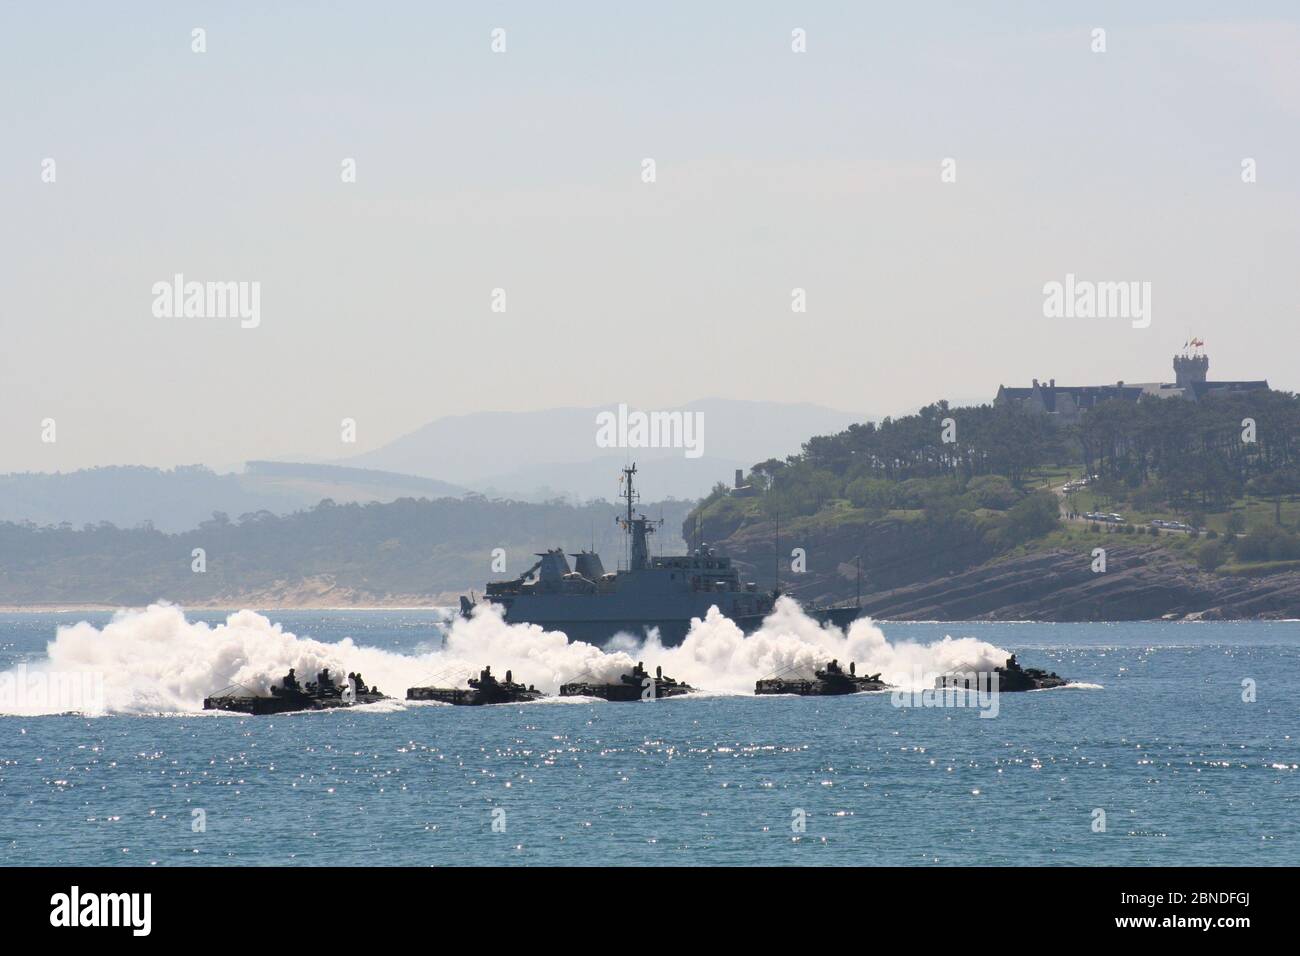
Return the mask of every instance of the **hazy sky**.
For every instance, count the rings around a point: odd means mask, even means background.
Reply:
[[[1294,3],[1254,3],[1238,14],[1211,3],[1026,4],[828,3],[79,3],[6,4],[0,14],[0,470],[57,470],[101,464],[235,463],[251,457],[355,455],[447,413],[627,402],[653,410],[707,396],[812,402],[865,413],[900,412],[937,398],[990,401],[998,385],[1051,377],[1068,384],[1169,379],[1170,356],[1193,334],[1207,341],[1212,378],[1268,378],[1275,387],[1300,387],[1300,16]],[[1136,330],[1127,319],[1045,319],[1042,286],[1070,273],[1089,280],[1151,282],[1151,327]],[[155,317],[153,285],[179,272],[188,280],[260,282],[260,326],[245,330],[237,318]],[[342,418],[357,420],[357,444],[340,443]],[[791,313],[793,288],[806,288],[807,313]],[[506,289],[507,312],[491,312],[492,289]],[[41,442],[44,418],[56,419],[57,442]],[[791,51],[793,29],[806,30],[807,53]],[[943,159],[955,159],[957,182],[940,181]],[[206,53],[192,52],[193,28],[206,29]],[[492,29],[505,29],[506,53],[492,53]],[[356,159],[356,183],[341,181],[344,159]],[[1257,182],[1242,182],[1244,158],[1256,160]],[[655,159],[657,182],[642,182],[644,158]],[[1105,53],[1093,52],[1095,27],[1105,29]]]

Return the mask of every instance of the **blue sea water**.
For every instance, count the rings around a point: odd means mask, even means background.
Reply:
[[[975,709],[894,707],[888,694],[821,699],[704,696],[633,704],[551,702],[483,708],[413,706],[249,718],[226,715],[0,717],[0,865],[618,864],[903,864],[1300,865],[1300,624],[1289,623],[883,624],[890,640],[932,641],[947,634],[977,637],[1017,651],[1021,661],[1099,687],[1001,695],[997,718],[981,719]],[[437,627],[434,611],[275,612],[270,616],[297,634],[403,651],[427,643]],[[58,624],[108,621],[108,614],[0,613],[0,670],[42,658]],[[1242,700],[1246,680],[1255,681],[1257,700]],[[223,614],[191,614],[215,624]]]

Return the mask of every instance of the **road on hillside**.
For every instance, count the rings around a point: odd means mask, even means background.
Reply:
[[[1060,518],[1065,522],[1076,524],[1090,524],[1095,523],[1077,513],[1072,519],[1070,515],[1070,508],[1064,488],[1066,481],[1058,485],[1048,487],[1058,496]],[[1181,529],[1159,528],[1161,534],[1189,534],[1190,532]],[[1115,527],[1120,527],[1123,525],[1111,524]],[[1104,522],[1096,522],[1100,524],[1108,524]]]

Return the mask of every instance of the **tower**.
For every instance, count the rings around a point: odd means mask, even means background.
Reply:
[[[1175,384],[1180,387],[1188,387],[1193,383],[1206,381],[1209,360],[1207,355],[1202,353],[1194,355],[1176,355],[1173,360],[1175,375]]]

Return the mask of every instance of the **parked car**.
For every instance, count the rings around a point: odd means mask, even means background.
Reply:
[[[1126,518],[1120,514],[1112,513],[1089,512],[1084,515],[1085,519],[1099,522],[1103,522],[1115,524],[1123,524],[1128,523]]]

